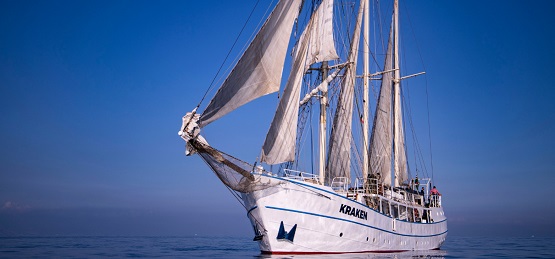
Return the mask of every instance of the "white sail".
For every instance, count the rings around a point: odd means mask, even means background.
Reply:
[[[333,123],[332,131],[330,136],[328,157],[325,175],[326,182],[331,183],[335,177],[343,177],[350,178],[351,141],[353,104],[354,94],[354,87],[356,76],[356,71],[360,38],[360,31],[364,7],[364,2],[361,2],[353,35],[348,60],[350,63],[346,69],[345,76],[342,86]]]
[[[300,47],[303,51],[297,51],[291,74],[288,80],[274,117],[262,148],[261,161],[270,164],[275,164],[294,160],[294,155],[297,126],[297,121],[299,105],[300,88],[303,76],[306,69],[306,52],[307,42],[301,42]]]
[[[199,125],[203,127],[212,122],[243,105],[259,97],[279,90],[285,57],[293,24],[298,15],[301,0],[282,0],[277,5],[245,52],[200,117]]]
[[[405,146],[403,125],[402,116],[401,101],[401,97],[399,91],[401,87],[396,87],[395,102],[395,145],[395,186],[400,186],[408,180],[408,175],[406,155]]]
[[[320,5],[301,36],[295,53],[293,66],[282,97],[279,104],[264,143],[261,156],[261,161],[270,164],[276,164],[294,160],[300,94],[300,90],[303,76],[311,64],[319,62],[338,58],[334,47],[332,28],[333,0],[325,0]]]
[[[310,36],[306,35],[301,36],[301,40],[303,37],[309,37],[309,44],[307,62],[308,64],[312,64],[324,61],[327,61],[339,58],[336,52],[333,35],[333,8],[334,0],[323,0],[311,19],[309,26],[312,32]]]
[[[372,130],[369,157],[370,161],[369,166],[369,172],[378,178],[382,184],[391,185],[391,173],[392,151],[392,98],[393,72],[387,72],[382,75],[381,87]],[[390,32],[383,71],[391,71],[393,68],[393,45],[392,47],[393,41],[393,27]]]

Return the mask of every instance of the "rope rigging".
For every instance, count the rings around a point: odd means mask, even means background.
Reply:
[[[241,35],[246,27],[256,8],[257,7],[260,0],[257,0],[247,19],[244,24],[227,54],[219,68],[217,72],[214,76],[208,88],[205,92],[203,96],[197,106],[197,108],[200,107],[201,103],[203,102],[210,90],[214,87],[214,83],[216,79],[221,71],[231,53],[239,39]]]
[[[424,74],[425,85],[426,101],[427,120],[428,128],[428,132],[430,159],[431,170],[432,180],[434,179],[433,152],[432,151],[431,126],[430,118],[429,99],[428,86],[428,82],[426,74]],[[417,38],[416,38],[411,19],[410,18],[410,14],[406,6],[404,4],[403,7],[406,10],[402,13],[406,13],[407,19],[409,23],[410,29],[411,32],[415,43],[422,67],[423,67],[424,71],[426,71],[426,67],[424,62],[420,48],[420,44],[418,44]]]

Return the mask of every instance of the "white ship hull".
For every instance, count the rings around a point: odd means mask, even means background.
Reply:
[[[248,216],[255,229],[260,235],[258,239],[260,249],[263,253],[280,254],[358,253],[365,252],[394,252],[398,251],[438,249],[445,240],[447,233],[447,222],[441,207],[424,208],[430,210],[431,220],[426,223],[395,219],[363,204],[360,197],[348,198],[335,192],[329,187],[293,179],[270,176],[264,176],[281,183],[275,186],[259,191],[243,194],[243,199],[248,209]],[[293,241],[277,237],[282,221],[285,231],[290,231],[296,225]]]

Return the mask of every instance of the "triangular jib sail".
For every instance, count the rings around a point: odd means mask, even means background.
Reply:
[[[249,192],[266,188],[275,184],[270,181],[262,181],[259,176],[251,175],[254,166],[217,150],[209,145],[199,133],[201,128],[230,112],[242,105],[259,97],[279,90],[285,57],[293,24],[297,17],[300,9],[301,0],[282,0],[277,5],[234,68],[215,95],[202,115],[196,114],[196,108],[183,117],[183,124],[178,134],[186,141],[186,150],[188,155],[197,152],[212,169],[223,183],[235,191],[244,192]],[[258,171],[263,172],[263,168],[257,168]]]
[[[200,117],[199,125],[203,127],[212,122],[243,105],[259,97],[279,90],[285,57],[293,24],[298,15],[301,0],[284,0],[279,2],[243,55],[215,95],[208,106]]]

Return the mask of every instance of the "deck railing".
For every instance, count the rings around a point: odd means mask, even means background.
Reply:
[[[420,217],[422,217],[423,209],[419,211],[414,206],[417,204],[424,207],[441,207],[441,196],[424,194],[411,189],[394,188],[390,187],[386,188],[374,178],[369,178],[365,186],[362,179],[357,178],[352,186],[349,178],[345,177],[336,177],[332,179],[330,186],[335,192],[345,195],[349,198],[365,202],[371,207],[387,215],[394,215],[396,219],[411,221],[420,221]],[[284,169],[284,177],[301,181],[317,184],[321,184],[320,180],[318,175],[296,170]],[[426,222],[426,218],[422,218],[422,222]]]
[[[334,191],[339,192],[348,192],[348,190],[350,183],[348,178],[346,177],[337,177],[333,178],[330,186]]]
[[[441,207],[441,196],[436,194],[432,194],[434,195],[430,195],[430,207]]]
[[[288,169],[284,169],[284,173],[285,177],[292,179],[309,182],[311,183],[320,184],[319,176],[310,173],[294,170]]]

